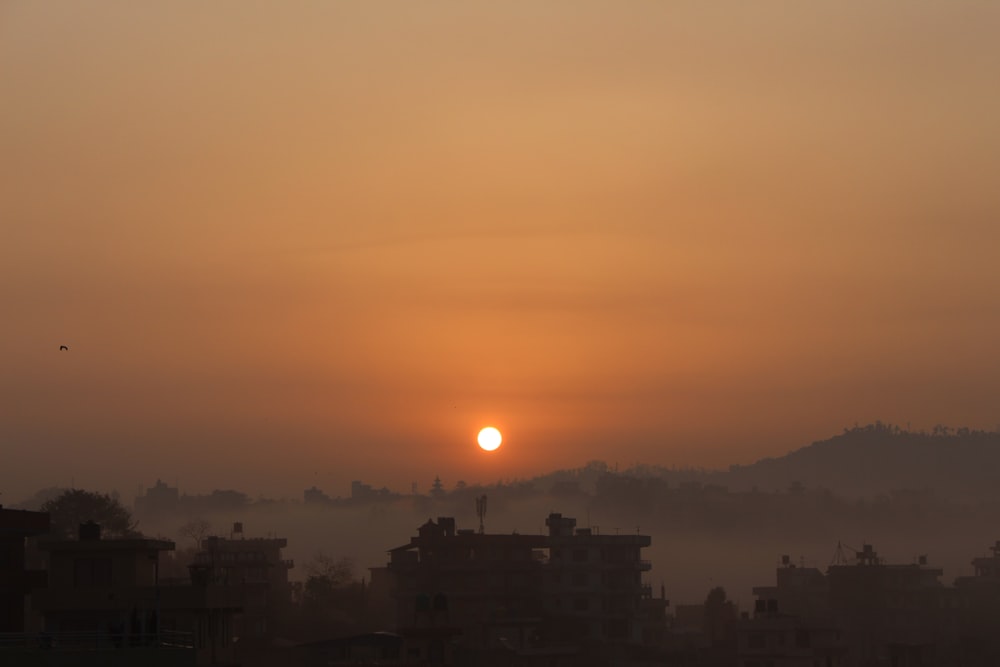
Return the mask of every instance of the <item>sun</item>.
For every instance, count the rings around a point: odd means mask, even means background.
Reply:
[[[494,451],[499,447],[502,441],[502,436],[499,430],[493,427],[484,427],[479,433],[477,439],[480,448],[486,451]]]

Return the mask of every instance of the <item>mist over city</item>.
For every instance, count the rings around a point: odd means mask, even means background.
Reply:
[[[528,666],[940,667],[1000,665],[1000,490],[1000,263],[1000,130],[1000,5],[972,0],[889,0],[879,3],[541,1],[529,3],[169,2],[10,0],[0,5],[0,665],[305,666],[347,664]]]

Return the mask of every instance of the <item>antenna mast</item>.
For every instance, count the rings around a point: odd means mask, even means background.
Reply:
[[[476,510],[479,521],[479,534],[484,534],[485,530],[484,525],[484,520],[487,509],[487,496],[484,494],[476,499]]]

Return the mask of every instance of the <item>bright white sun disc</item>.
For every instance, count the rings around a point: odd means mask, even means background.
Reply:
[[[479,433],[477,439],[480,448],[486,451],[492,451],[497,449],[500,445],[502,441],[502,436],[498,429],[491,427],[485,427]]]

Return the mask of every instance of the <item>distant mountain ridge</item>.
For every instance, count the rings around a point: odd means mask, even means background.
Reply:
[[[844,433],[799,449],[777,458],[766,458],[746,466],[732,466],[728,472],[710,476],[734,490],[756,486],[763,490],[782,488],[797,482],[809,488],[827,488],[840,494],[851,496],[874,496],[900,490],[932,490],[936,494],[957,499],[980,499],[1000,497],[997,473],[1000,469],[1000,433],[938,426],[931,433],[906,431],[895,426],[877,422],[866,426],[845,429]]]
[[[1000,500],[1000,433],[938,426],[929,433],[909,431],[893,425],[876,422],[872,424],[845,429],[843,433],[805,446],[779,457],[764,458],[747,465],[733,465],[727,471],[696,469],[672,469],[661,466],[637,465],[620,472],[599,461],[593,461],[579,469],[557,471],[534,479],[540,486],[557,488],[568,483],[587,491],[592,490],[597,479],[603,474],[618,474],[638,478],[659,478],[674,486],[693,484],[721,486],[735,492],[756,489],[763,492],[785,491],[793,487],[829,490],[840,496],[851,498],[875,498],[905,491],[929,493],[955,501]]]

